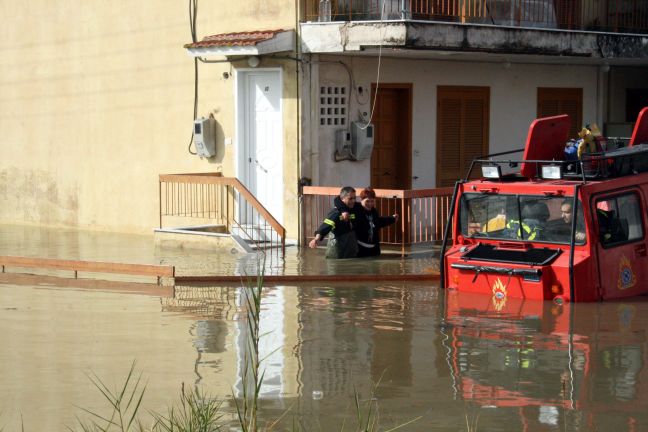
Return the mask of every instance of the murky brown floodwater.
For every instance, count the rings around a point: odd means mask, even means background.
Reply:
[[[300,421],[306,431],[332,431],[353,430],[355,412],[352,406],[354,388],[365,399],[374,383],[380,382],[377,392],[381,424],[389,427],[422,415],[419,421],[401,430],[418,431],[648,431],[648,341],[648,302],[644,299],[615,303],[566,305],[514,300],[493,304],[491,297],[440,292],[436,286],[378,283],[365,285],[266,287],[263,302],[261,351],[267,354],[262,416],[269,421],[290,410],[281,430],[292,430],[293,420]],[[181,383],[200,388],[226,401],[224,410],[232,414],[231,389],[240,393],[239,370],[244,361],[245,325],[241,315],[242,293],[238,287],[177,287],[172,296],[143,295],[78,288],[59,288],[18,278],[0,285],[0,427],[7,431],[20,430],[22,417],[25,431],[62,430],[75,424],[75,416],[84,414],[78,407],[106,412],[106,405],[86,375],[93,372],[111,386],[122,382],[134,360],[148,385],[144,402],[145,408],[161,412],[178,401]]]
[[[176,266],[176,275],[255,275],[259,264],[264,263],[265,274],[279,275],[310,274],[353,274],[370,272],[380,274],[399,274],[428,272],[437,268],[433,251],[423,250],[412,252],[407,260],[402,260],[399,253],[387,251],[380,259],[348,260],[323,260],[324,249],[313,250],[287,246],[285,258],[281,258],[276,250],[269,254],[263,263],[255,254],[244,254],[233,248],[229,250],[210,250],[155,247],[152,235],[137,235],[106,232],[99,232],[0,224],[0,255],[148,264],[162,264]],[[38,273],[55,274],[49,270]],[[82,277],[94,277],[91,273]],[[112,275],[110,279],[120,279]]]

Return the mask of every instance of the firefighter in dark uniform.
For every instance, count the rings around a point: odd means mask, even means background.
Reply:
[[[546,222],[549,217],[549,210],[545,203],[539,202],[529,202],[524,204],[521,212],[522,220],[521,222],[515,219],[510,220],[505,227],[509,237],[517,239],[522,239],[530,241],[539,240],[543,240],[544,234],[544,229]]]
[[[354,231],[354,227],[356,216],[353,211],[343,216],[342,212],[334,207],[327,215],[322,223],[315,233],[315,238],[309,242],[309,248],[316,248],[319,241],[321,241],[327,234],[331,233],[327,247],[326,258],[352,258],[357,256],[358,251],[358,247],[356,235]],[[356,198],[355,189],[349,186],[341,188],[339,196],[340,200],[350,209],[354,208]]]

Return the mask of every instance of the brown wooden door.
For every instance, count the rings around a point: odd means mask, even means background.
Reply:
[[[438,86],[437,91],[437,140],[436,187],[452,186],[459,179],[465,177],[473,159],[488,153],[489,107],[490,91],[488,87],[462,87]]]
[[[537,88],[537,114],[538,118],[564,114],[568,114],[571,120],[570,132],[569,133],[570,138],[577,138],[577,133],[582,129],[582,88]]]
[[[375,101],[375,107],[372,121],[375,126],[374,146],[371,161],[371,187],[381,189],[411,189],[411,116],[412,84],[380,84]],[[372,86],[372,97],[376,93],[375,86]]]

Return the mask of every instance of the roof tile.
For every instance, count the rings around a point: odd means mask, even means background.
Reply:
[[[205,48],[214,47],[237,46],[254,46],[261,42],[269,40],[273,38],[277,34],[284,31],[282,28],[278,30],[265,30],[261,31],[245,32],[218,34],[204,37],[201,41],[193,43],[185,44],[183,48]]]

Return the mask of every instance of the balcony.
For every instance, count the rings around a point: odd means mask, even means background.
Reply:
[[[330,0],[330,17],[325,6],[320,12],[320,7],[326,0],[307,0],[305,14],[306,21],[357,21],[397,20],[436,21],[463,24],[474,24],[526,28],[532,28],[642,34],[648,33],[648,0]]]

